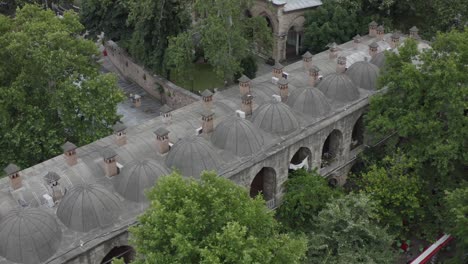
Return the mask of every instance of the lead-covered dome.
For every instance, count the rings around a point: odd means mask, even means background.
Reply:
[[[318,89],[328,98],[334,103],[347,103],[355,100],[359,98],[359,91],[357,87],[346,74],[342,73],[334,73],[326,76],[318,85]]]
[[[175,168],[179,170],[183,176],[199,178],[202,171],[207,170],[213,170],[217,171],[220,166],[221,166],[222,162],[216,150],[212,147],[208,141],[199,136],[194,136],[190,137],[184,138],[177,142],[169,152],[166,159],[166,165],[170,168]]]
[[[34,208],[28,208],[26,209],[18,208],[10,210],[8,214],[4,216],[0,222],[0,255],[13,262],[28,264],[36,264],[45,261],[55,254],[60,245],[62,236],[62,232],[55,218],[50,214],[40,209]]]
[[[287,103],[290,107],[296,111],[301,112],[311,117],[320,117],[325,115],[331,111],[331,107],[328,100],[322,92],[316,88],[309,87],[307,88],[299,88],[293,91],[288,98]]]
[[[357,86],[367,90],[375,90],[377,86],[377,82],[379,75],[379,68],[375,65],[367,61],[361,61],[357,62],[350,66],[346,73],[349,77]]]
[[[114,221],[120,208],[119,198],[114,194],[97,184],[78,184],[68,191],[62,199],[56,212],[57,216],[64,225],[73,230],[81,232],[87,232],[93,229],[106,227]]]
[[[253,123],[258,127],[265,131],[278,135],[286,135],[296,130],[299,126],[297,119],[293,113],[287,105],[274,99],[263,104],[256,109],[253,116]]]
[[[238,156],[249,156],[257,152],[262,148],[264,141],[263,136],[259,130],[249,121],[243,118],[236,116],[227,119],[218,124],[212,136],[211,140],[216,147],[229,151]]]
[[[381,52],[377,54],[370,60],[370,64],[371,63],[375,65],[380,69],[383,69],[385,65],[386,59],[386,57],[385,52]]]
[[[1,191],[0,192],[0,220],[12,209],[18,206],[18,205],[15,201],[12,196]]]
[[[132,162],[124,166],[121,172],[112,179],[116,191],[126,199],[135,202],[146,202],[147,200],[144,191],[149,188],[153,187],[157,179],[165,175],[169,174],[169,172],[164,165],[160,164],[154,160],[141,160]]]

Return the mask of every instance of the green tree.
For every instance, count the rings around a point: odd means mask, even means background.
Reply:
[[[86,144],[110,134],[112,125],[120,118],[116,113],[117,104],[124,99],[118,87],[115,76],[100,74],[98,66],[93,57],[99,54],[93,42],[82,39],[79,35],[84,29],[73,12],[64,14],[62,20],[51,11],[45,11],[37,6],[27,5],[18,11],[14,20],[0,15],[0,88],[0,150],[0,168],[13,161],[24,168],[52,157],[61,152],[60,146],[68,140],[80,145]]]
[[[422,204],[424,200],[421,193],[422,180],[415,169],[415,160],[407,157],[402,152],[398,152],[393,156],[387,156],[378,164],[371,165],[368,171],[360,175],[360,182],[361,192],[367,194],[372,200],[376,202],[376,212],[383,224],[390,227],[390,231],[394,234],[406,235],[409,228],[417,226]],[[403,222],[410,224],[410,225],[403,226]]]
[[[252,1],[246,0],[218,0],[208,1],[198,0],[194,2],[194,9],[200,16],[197,22],[193,24],[189,33],[180,34],[176,37],[183,40],[174,40],[170,43],[179,47],[171,47],[174,52],[191,53],[194,46],[198,45],[204,52],[204,56],[213,67],[218,76],[223,77],[226,81],[231,81],[234,75],[243,71],[241,64],[242,59],[252,55],[255,50],[267,50],[271,49],[272,38],[271,31],[262,17],[249,17],[245,15],[245,11],[251,6]],[[178,60],[176,61],[171,61],[168,67],[173,70],[188,64],[192,64],[192,60]],[[197,42],[193,45],[187,45],[188,42]]]
[[[464,255],[468,250],[468,187],[466,181],[463,186],[452,191],[446,193],[445,199],[447,210],[446,219],[446,223],[448,223],[448,228],[446,232],[452,235],[456,238],[456,242],[458,255],[457,257],[460,261],[460,263],[463,262]]]
[[[191,22],[191,0],[128,0],[129,11],[128,24],[133,30],[132,36],[129,45],[130,54],[136,59],[145,65],[158,73],[168,77],[164,63],[164,59],[169,42],[169,38],[177,35],[187,30]]]
[[[302,238],[293,238],[287,234],[278,233],[279,226],[273,216],[273,212],[266,208],[264,200],[260,197],[254,199],[250,198],[247,190],[226,179],[219,177],[214,173],[202,173],[200,182],[194,179],[185,179],[176,173],[160,179],[156,185],[148,194],[151,204],[144,214],[139,217],[139,225],[130,229],[138,255],[136,263],[290,263],[299,263],[306,251],[306,241]]]
[[[308,257],[307,263],[319,263],[323,264],[330,263],[337,264],[360,263],[395,263],[395,255],[391,248],[392,238],[387,234],[386,230],[380,227],[377,223],[378,216],[377,215],[375,202],[369,197],[365,195],[352,193],[344,197],[332,200],[326,205],[325,209],[321,211],[315,221],[315,229],[310,235]]]
[[[371,20],[361,10],[362,1],[344,0],[329,0],[323,1],[323,5],[316,9],[306,12],[305,16],[304,31],[304,44],[307,49],[313,52],[320,52],[326,49],[327,44],[334,42],[339,44],[348,41],[357,34],[364,34],[367,30],[367,24]]]
[[[328,184],[326,179],[324,178],[315,171],[309,173],[304,170],[297,170],[289,175],[289,178],[285,185],[286,191],[283,198],[281,206],[277,212],[277,216],[280,222],[288,229],[292,231],[301,231],[306,232],[314,229],[314,221],[318,214],[326,205],[329,201],[337,198],[342,194],[339,190],[331,188]]]
[[[422,52],[417,51],[416,43],[412,40],[407,40],[398,53],[387,53],[387,62],[386,69],[380,80],[380,87],[386,86],[386,92],[372,98],[368,115],[368,129],[374,133],[381,136],[393,133],[400,139],[399,146],[409,157],[417,157],[421,168],[429,168],[426,179],[442,188],[454,181],[449,176],[454,170],[457,164],[467,164],[468,152],[466,151],[468,134],[468,126],[466,126],[466,111],[468,104],[466,97],[468,93],[468,76],[465,70],[468,63],[468,30],[463,32],[452,32],[438,35],[437,39],[432,44],[432,48]]]

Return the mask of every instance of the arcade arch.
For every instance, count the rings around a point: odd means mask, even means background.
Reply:
[[[364,142],[364,125],[363,116],[361,116],[356,122],[354,126],[353,126],[351,142],[350,146],[350,150],[352,150],[357,147],[362,145]]]
[[[296,152],[291,159],[289,169],[291,170],[295,170],[303,168],[307,170],[309,170],[311,162],[312,157],[312,153],[310,149],[306,147],[300,147]]]
[[[329,135],[325,141],[322,148],[321,163],[321,167],[323,168],[328,166],[335,162],[339,157],[342,153],[342,144],[343,136],[341,132],[339,130],[335,129]]]
[[[253,198],[260,194],[262,194],[264,198],[267,202],[267,206],[271,208],[275,206],[274,200],[276,191],[276,172],[273,168],[269,167],[263,167],[256,175],[252,182],[250,186],[250,196]]]
[[[129,263],[134,260],[136,253],[136,252],[133,247],[129,246],[119,246],[111,249],[107,255],[105,256],[101,262],[101,264],[112,264],[113,257],[114,258],[118,258],[116,259],[122,258],[125,264]]]

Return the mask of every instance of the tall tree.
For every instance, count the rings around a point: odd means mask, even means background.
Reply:
[[[80,145],[86,144],[110,134],[110,127],[120,118],[116,113],[117,104],[124,99],[118,87],[115,76],[100,74],[98,66],[93,57],[98,55],[96,46],[93,42],[85,40],[78,35],[84,30],[75,13],[65,13],[62,19],[58,17],[51,11],[45,11],[36,6],[27,5],[18,11],[14,20],[0,15],[0,88],[0,148],[0,168],[10,162],[14,162],[24,167],[30,166],[60,153],[60,146],[68,140]]]
[[[344,197],[332,200],[326,205],[325,209],[321,211],[315,221],[315,230],[310,234],[308,259],[307,263],[337,264],[358,263],[395,263],[395,256],[391,248],[392,238],[387,234],[386,230],[380,227],[377,223],[376,205],[368,196],[361,194],[350,194]]]
[[[315,171],[309,173],[304,170],[299,170],[290,174],[285,186],[286,192],[283,198],[281,206],[277,212],[278,220],[288,229],[292,231],[301,231],[306,232],[314,230],[314,221],[318,214],[326,205],[329,201],[338,197],[342,194],[339,190],[333,188],[328,185],[327,180],[320,175]]]
[[[468,186],[466,182],[464,182],[464,185],[452,191],[447,192],[445,200],[447,208],[446,221],[448,225],[447,232],[452,235],[456,238],[457,254],[456,258],[459,262],[457,263],[466,263],[468,256],[466,256],[466,252],[468,252]]]
[[[251,5],[253,1],[245,0],[215,0],[211,1],[197,0],[194,3],[194,9],[200,16],[194,24],[188,34],[184,33],[177,36],[177,39],[172,40],[170,50],[168,57],[182,57],[176,53],[192,53],[193,46],[198,45],[204,52],[204,56],[213,67],[217,75],[230,82],[235,74],[243,71],[241,64],[241,60],[253,54],[254,50],[270,50],[272,41],[271,31],[262,17],[252,17],[246,16],[245,12]],[[172,69],[176,69],[187,64],[191,64],[193,58],[187,58],[187,60],[181,61],[170,61],[168,66]],[[189,42],[197,42],[193,45],[185,45]]]
[[[164,65],[164,60],[168,43],[168,38],[183,32],[188,28],[191,22],[192,0],[128,0],[130,13],[128,19],[128,25],[134,29],[129,47],[130,52],[133,57],[161,75],[167,75]]]
[[[144,214],[139,217],[139,224],[130,230],[133,237],[132,243],[136,246],[138,256],[135,263],[240,263],[299,263],[306,250],[306,239],[296,239],[287,234],[279,234],[278,225],[273,216],[273,212],[266,208],[264,200],[260,197],[254,199],[250,198],[246,189],[213,173],[203,173],[199,182],[193,179],[185,179],[176,173],[159,180],[156,185],[148,194],[151,204]]]

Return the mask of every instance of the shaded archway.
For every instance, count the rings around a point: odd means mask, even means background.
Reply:
[[[287,35],[286,48],[286,59],[291,59],[300,56],[301,51],[302,47],[302,33],[295,27],[291,27],[288,31]]]
[[[335,129],[330,134],[325,141],[322,148],[321,165],[322,168],[326,167],[334,163],[341,154],[342,134],[340,131]]]
[[[361,116],[356,122],[353,128],[352,133],[352,137],[350,147],[351,150],[357,147],[362,145],[364,141],[364,125],[363,116]]]
[[[274,202],[276,185],[276,172],[273,168],[269,167],[264,167],[257,173],[251,184],[250,189],[250,195],[252,198],[258,196],[256,195],[262,194],[269,208],[271,208],[275,206]]]
[[[121,246],[117,247],[114,247],[103,259],[101,263],[102,264],[112,264],[112,262],[113,258],[122,259],[123,259],[124,263],[130,263],[134,258],[136,253],[134,249],[130,246]]]
[[[303,168],[307,170],[309,169],[309,165],[311,158],[311,151],[309,148],[305,147],[300,147],[302,148],[299,148],[291,159],[289,169],[291,170],[295,170]]]

